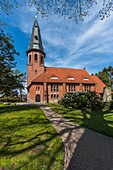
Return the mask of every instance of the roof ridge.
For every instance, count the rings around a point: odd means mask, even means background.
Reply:
[[[73,70],[71,69],[76,70],[85,70],[87,72],[83,67],[83,69],[75,68],[67,68],[63,67],[65,68],[61,67],[50,67],[46,66],[46,68],[50,68],[63,69],[69,69]]]

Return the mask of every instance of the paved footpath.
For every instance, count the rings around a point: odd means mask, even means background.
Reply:
[[[56,129],[59,134],[60,134],[62,139],[64,143],[65,151],[65,157],[63,170],[113,170],[113,139],[112,137],[108,137],[106,136],[93,131],[86,128],[84,128],[71,122],[54,112],[48,107],[42,104],[41,107],[47,117]]]

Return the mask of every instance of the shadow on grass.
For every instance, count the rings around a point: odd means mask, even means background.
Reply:
[[[110,127],[109,124],[112,124],[113,126],[113,116],[111,120],[105,120],[105,114],[107,118],[110,114],[113,114],[113,110],[109,110],[109,109],[105,111],[94,111],[90,112],[82,111],[83,115],[83,120],[82,118],[83,123],[81,123],[81,126],[88,127],[88,129],[86,128],[83,134],[77,143],[77,146],[75,150],[74,151],[73,156],[72,156],[69,164],[67,170],[85,170],[94,169],[98,170],[103,169],[101,170],[113,169],[113,127]],[[98,132],[100,133],[95,133]]]
[[[64,139],[65,143],[65,149],[69,151],[66,155],[67,157],[65,164],[67,170],[89,170],[93,169],[100,170],[100,169],[104,170],[111,169],[113,168],[113,128],[108,125],[108,124],[112,122],[108,120],[105,120],[105,115],[109,114],[108,115],[113,113],[113,111],[111,110],[103,111],[105,112],[99,111],[95,112],[81,111],[83,112],[78,111],[79,113],[75,112],[72,110],[66,109],[61,106],[54,105],[53,110],[56,111],[56,109],[58,114],[59,112],[62,116],[75,123],[79,122],[81,126],[77,126],[76,124],[75,126],[65,119],[66,120],[60,119],[62,120],[58,122],[61,123],[61,127],[64,129],[59,133],[65,138],[66,136],[66,139]],[[90,130],[86,128],[82,128],[82,126],[84,126],[89,128],[95,130],[95,131]],[[112,137],[110,137],[100,134],[100,133],[106,134]],[[57,122],[56,125],[60,126]],[[55,119],[57,120],[57,114]]]
[[[36,107],[32,106],[32,105],[30,106],[26,105],[22,106],[16,105],[18,106],[4,106],[0,107],[0,114],[11,113],[9,112],[16,111],[22,111],[32,109],[36,109]],[[39,106],[37,106],[38,109]]]
[[[89,112],[90,111],[71,110],[73,109],[64,108],[63,106],[56,104],[58,105],[52,104],[50,106],[52,109],[54,111],[61,115],[67,119],[75,123],[93,130],[106,135],[113,137],[113,118],[112,113],[113,115],[113,109],[111,110],[109,109],[105,111],[101,111],[101,110]],[[111,114],[111,119],[109,115]]]
[[[101,111],[93,111],[88,113],[88,111],[82,111],[83,115],[83,120],[82,118],[83,123],[81,125],[88,128],[100,133],[113,137],[113,127],[110,126],[111,123],[113,126],[113,119],[111,120],[107,120],[105,119],[105,115],[108,116],[113,113],[113,110],[109,110],[103,111],[99,110]],[[89,114],[89,118],[88,116]]]
[[[17,117],[16,118],[14,114],[14,117],[10,118],[13,123],[7,121],[9,120],[8,118],[4,124],[4,120],[0,120],[1,124],[1,132],[2,134],[0,140],[0,156],[2,161],[6,161],[3,165],[1,161],[0,166],[0,168],[2,168],[10,170],[18,169],[19,170],[28,170],[41,169],[48,170],[52,169],[55,165],[58,170],[62,169],[63,163],[64,147],[62,142],[58,134],[55,129],[51,126],[49,122],[43,114],[39,107],[35,106],[11,106],[7,107],[2,107],[2,110],[0,110],[0,115],[7,114],[9,114],[13,112],[23,112]],[[26,116],[30,114],[29,113],[24,115],[24,111],[30,112],[28,111],[30,110],[34,110],[33,114],[34,116],[30,118]],[[24,135],[23,131],[25,131],[22,129],[28,130],[28,133]],[[18,160],[17,162],[16,164],[16,160]]]

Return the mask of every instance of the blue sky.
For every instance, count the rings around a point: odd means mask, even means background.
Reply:
[[[48,18],[42,18],[38,16],[37,19],[40,27],[43,44],[46,55],[45,64],[47,66],[63,67],[74,68],[86,68],[89,73],[95,73],[101,71],[104,67],[108,67],[109,65],[113,65],[113,12],[109,18],[102,20],[99,19],[98,13],[101,5],[100,1],[99,4],[93,6],[92,10],[92,14],[90,17],[86,17],[84,22],[77,24],[74,22],[60,18],[60,20],[57,16],[53,15]],[[32,27],[35,19],[36,11],[34,7],[30,9],[26,6],[19,8],[14,10],[12,14],[8,16],[4,14],[3,19],[7,24],[7,31],[11,33],[15,42],[14,43],[16,50],[20,52],[20,56],[15,57],[17,64],[17,68],[23,72],[26,72],[27,58],[26,53],[29,44]]]

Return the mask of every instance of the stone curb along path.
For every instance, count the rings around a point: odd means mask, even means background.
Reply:
[[[54,112],[48,107],[45,105],[40,105],[41,108],[49,120],[53,125],[57,131],[60,135],[63,141],[65,149],[65,156],[63,170],[113,170],[113,139],[112,137],[108,137],[104,135],[95,132],[86,128],[84,128],[71,122]]]

